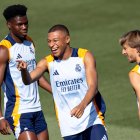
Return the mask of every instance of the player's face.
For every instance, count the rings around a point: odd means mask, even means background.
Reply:
[[[21,37],[21,38],[26,36],[28,31],[28,21],[27,16],[17,16],[13,18],[9,21],[8,22],[7,24],[11,34],[17,37]]]
[[[129,62],[131,63],[136,62],[136,59],[138,55],[138,52],[136,48],[131,48],[128,44],[124,44],[122,48],[122,54],[126,56],[127,57]]]
[[[48,45],[50,48],[53,56],[54,56],[60,59],[63,59],[63,57],[66,52],[68,45],[70,41],[70,37],[64,32],[60,31],[56,31],[48,33]]]

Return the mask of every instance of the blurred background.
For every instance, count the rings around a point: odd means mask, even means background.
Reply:
[[[131,30],[138,29],[140,28],[140,14],[139,10],[140,2],[139,0],[128,1],[128,0],[71,0],[39,0],[41,1],[33,0],[1,0],[0,7],[0,41],[7,35],[8,31],[5,20],[2,14],[4,9],[9,5],[14,4],[25,4],[28,8],[27,14],[29,21],[29,36],[31,36],[36,46],[36,55],[37,61],[44,57],[50,53],[47,43],[47,33],[49,28],[54,25],[59,23],[64,24],[69,28],[71,37],[71,46],[76,48],[80,47],[88,49],[93,52],[96,59],[97,64],[97,68],[99,80],[99,89],[106,103],[107,109],[105,116],[106,125],[108,133],[109,140],[139,140],[140,136],[140,123],[138,119],[137,110],[136,98],[134,93],[131,87],[128,77],[128,73],[135,64],[129,64],[127,59],[121,53],[121,47],[118,42],[119,38],[125,33]],[[62,140],[55,115],[53,101],[52,96],[45,91],[39,88],[42,106],[48,126],[49,130],[50,140]],[[0,133],[0,140],[14,140],[14,135],[6,136],[2,136]],[[49,78],[47,74],[45,76]]]

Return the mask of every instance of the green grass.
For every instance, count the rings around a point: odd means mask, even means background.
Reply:
[[[5,7],[10,4],[19,3],[26,4],[28,7],[29,27],[29,35],[33,38],[36,45],[37,60],[39,60],[43,57],[50,53],[47,44],[47,32],[50,27],[55,24],[60,23],[67,25],[70,30],[71,38],[71,47],[81,47],[86,48],[92,51],[96,59],[97,63],[97,67],[99,79],[99,88],[105,100],[107,106],[106,119],[106,124],[110,140],[138,140],[140,136],[140,130],[137,112],[136,98],[129,82],[128,75],[129,70],[134,66],[129,64],[126,59],[121,54],[121,48],[118,42],[118,40],[122,34],[130,30],[139,29],[140,23],[139,19],[140,15],[139,9],[140,1],[136,0],[131,1],[125,0],[70,0],[72,1],[64,0],[44,0],[40,1],[16,0],[1,0],[0,9],[0,15],[2,15],[2,12]],[[55,116],[53,103],[51,95],[47,94],[45,91],[40,89],[40,95],[43,109],[48,125],[50,136],[50,140],[61,140],[59,129],[57,124]],[[8,30],[5,24],[4,16],[0,16],[0,40],[7,34]],[[4,136],[0,135],[0,140],[12,140],[15,139],[11,136]]]

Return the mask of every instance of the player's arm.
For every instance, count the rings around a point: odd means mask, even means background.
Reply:
[[[18,62],[18,64],[17,68],[21,71],[22,79],[24,83],[24,84],[28,85],[33,82],[36,81],[37,81],[39,82],[39,86],[46,90],[50,93],[52,92],[51,86],[49,82],[47,80],[43,75],[43,74],[46,70],[48,66],[47,67],[47,63],[45,59],[42,59],[37,65],[36,69],[34,70],[29,74],[29,72],[27,70],[27,63],[21,60],[16,61]]]
[[[38,82],[40,87],[46,90],[50,93],[52,93],[51,85],[50,85],[49,81],[44,77],[46,76],[41,76],[41,77]]]
[[[134,72],[130,72],[129,75],[130,82],[136,94],[137,98],[138,107],[138,111],[139,121],[140,119],[140,75],[138,73]]]
[[[10,134],[10,127],[8,123],[4,118],[2,111],[1,100],[1,87],[4,77],[6,66],[8,59],[8,54],[9,56],[7,48],[1,45],[0,46],[0,133],[5,135]]]
[[[52,93],[52,91],[51,86],[49,82],[45,77],[44,75],[40,77],[38,81],[39,86],[45,90],[46,90],[50,93]],[[28,36],[28,37],[33,43],[35,48],[35,44],[32,39]]]
[[[37,65],[37,66],[33,71],[29,73],[27,69],[27,63],[21,60],[16,61],[18,62],[17,68],[21,71],[22,79],[25,85],[28,85],[34,82],[34,81],[38,81],[39,79],[44,73],[47,69],[48,68],[47,63],[45,59],[42,59]]]
[[[86,78],[88,86],[88,90],[85,97],[84,98],[80,104],[71,111],[71,116],[75,116],[75,117],[79,118],[83,115],[84,111],[84,110],[88,104],[92,101],[94,97],[97,93],[98,83],[97,77],[96,64],[95,60],[91,52],[87,52],[85,56],[84,61],[86,73]]]

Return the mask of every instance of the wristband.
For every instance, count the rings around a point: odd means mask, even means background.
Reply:
[[[0,120],[4,119],[4,117],[0,117]]]

